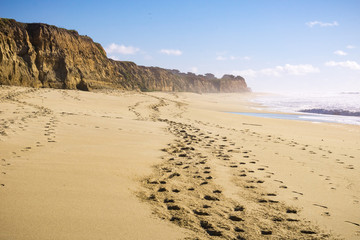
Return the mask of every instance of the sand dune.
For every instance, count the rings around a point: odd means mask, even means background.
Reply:
[[[1,86],[0,91],[0,239],[334,239],[338,238],[355,239],[360,238],[360,130],[359,126],[267,119],[231,114],[227,111],[256,111],[248,100],[255,94],[138,93],[134,92],[106,91],[94,93],[64,90],[23,88]]]

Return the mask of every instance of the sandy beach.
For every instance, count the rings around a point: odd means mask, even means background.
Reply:
[[[256,112],[254,103],[248,101],[257,95],[252,93],[234,94],[214,94],[108,91],[92,92],[0,86],[0,240],[35,239],[242,239],[360,239],[360,126],[328,123],[317,123],[236,115],[227,112]]]

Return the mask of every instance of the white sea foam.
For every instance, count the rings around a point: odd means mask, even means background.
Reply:
[[[347,93],[308,93],[298,94],[268,95],[257,98],[254,101],[271,109],[276,111],[292,113],[300,113],[308,112],[312,114],[305,114],[300,117],[306,120],[323,121],[347,124],[353,124],[360,125],[360,92],[349,92]],[[352,115],[354,116],[347,116]]]

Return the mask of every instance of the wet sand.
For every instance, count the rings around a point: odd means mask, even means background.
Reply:
[[[256,111],[248,100],[255,94],[144,93],[115,91],[85,92],[64,90],[24,88],[1,86],[0,94],[0,239],[282,239],[358,239],[360,235],[360,126],[260,118],[226,113]]]

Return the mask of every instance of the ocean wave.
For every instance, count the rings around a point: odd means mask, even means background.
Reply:
[[[310,113],[322,114],[331,115],[351,116],[360,117],[360,112],[344,110],[340,109],[326,109],[318,108],[315,108],[311,109],[304,109],[299,111],[299,112]]]

